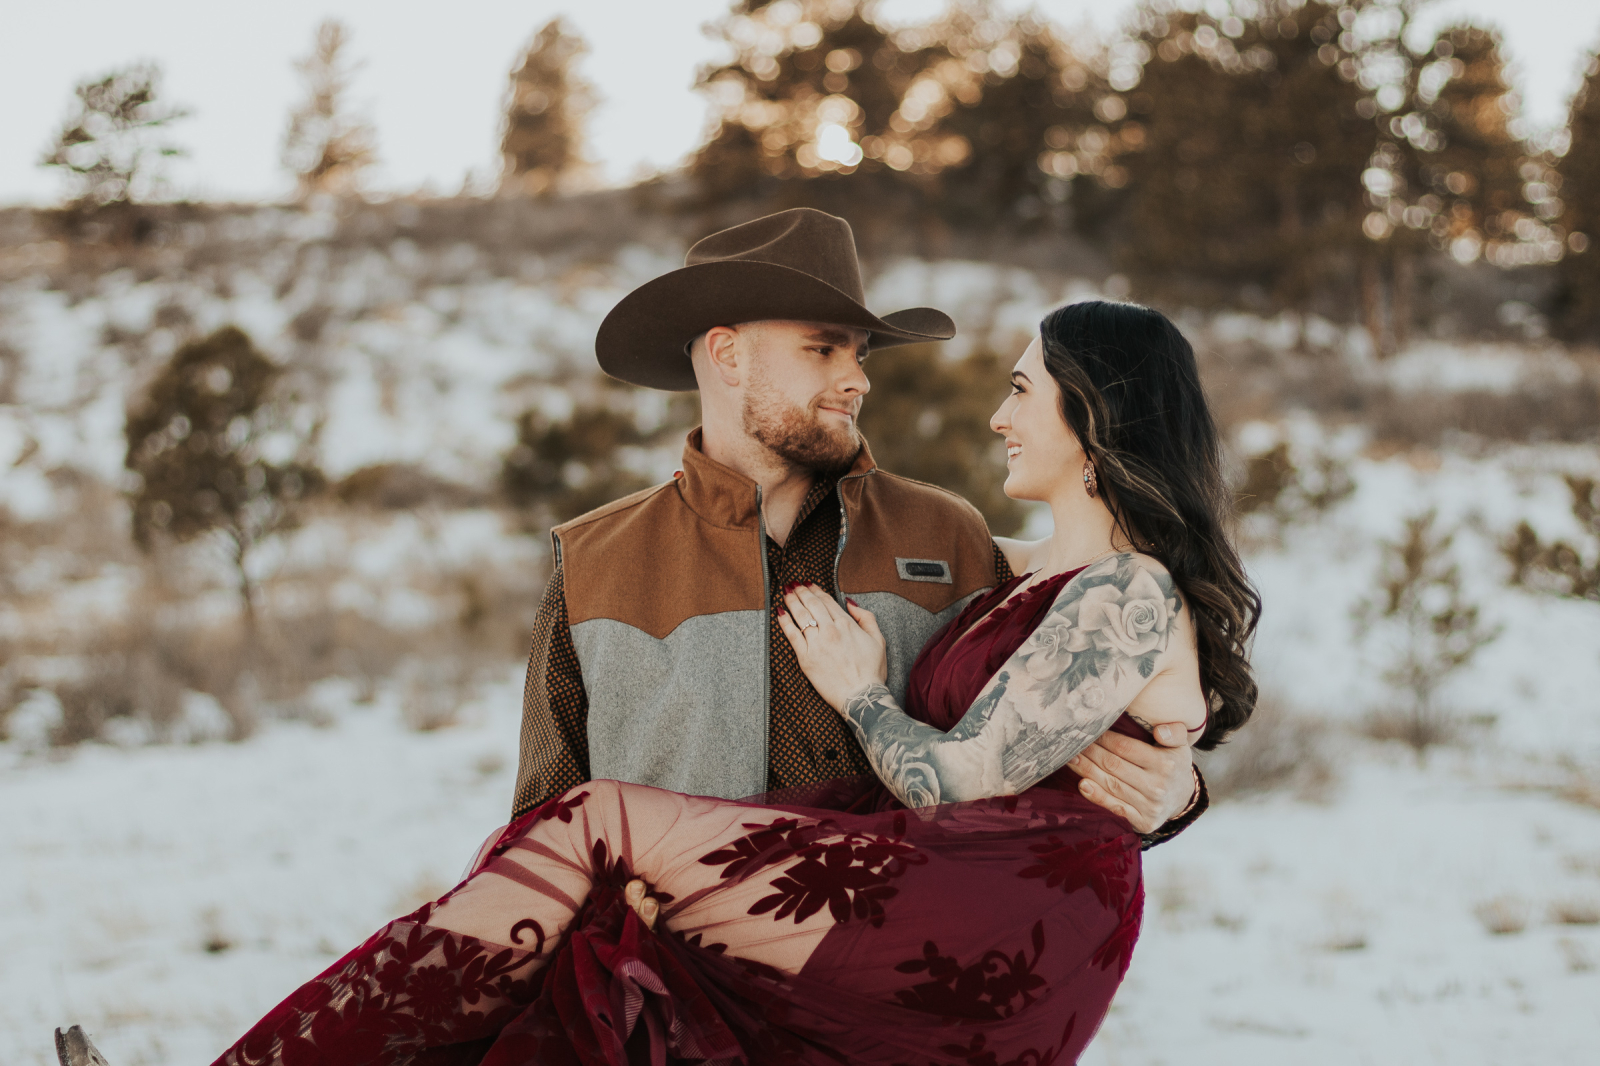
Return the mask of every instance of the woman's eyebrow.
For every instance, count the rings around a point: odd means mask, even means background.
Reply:
[[[1025,382],[1031,383],[1031,381],[1025,373],[1019,370],[1012,371],[1010,376],[1012,380],[1020,378]]]

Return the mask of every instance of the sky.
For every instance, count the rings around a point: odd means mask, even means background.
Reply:
[[[0,204],[52,202],[60,192],[60,178],[35,164],[67,114],[75,81],[138,60],[155,60],[165,69],[165,96],[194,110],[173,134],[191,153],[169,167],[173,194],[206,199],[276,199],[292,187],[278,160],[287,111],[301,95],[292,63],[308,51],[316,23],[337,16],[353,30],[352,52],[364,62],[351,96],[377,128],[380,162],[370,184],[380,191],[449,193],[491,180],[498,167],[497,130],[508,70],[533,33],[551,17],[563,15],[591,45],[582,68],[602,98],[589,123],[589,148],[607,183],[624,183],[648,171],[674,167],[700,142],[707,128],[707,104],[692,88],[697,66],[720,59],[719,47],[701,29],[727,11],[727,0],[456,0],[447,4],[397,0],[275,0],[270,4],[199,0],[78,0],[72,3],[0,0]],[[1525,102],[1524,115],[1537,127],[1559,126],[1579,77],[1585,51],[1600,44],[1600,6],[1593,0],[1436,0],[1424,10],[1423,29],[1465,16],[1501,29]],[[1111,34],[1132,6],[1125,0],[1038,0],[1033,6],[1061,25]],[[943,6],[935,0],[884,0],[880,9],[892,22],[926,18]],[[1002,0],[1013,11],[1028,5]]]

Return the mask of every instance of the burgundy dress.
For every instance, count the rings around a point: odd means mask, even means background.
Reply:
[[[529,812],[502,831],[468,878],[441,900],[387,926],[275,1008],[217,1062],[326,1066],[405,1063],[496,1066],[700,1063],[1039,1066],[1073,1063],[1097,1030],[1130,959],[1143,910],[1138,838],[1127,824],[1078,796],[1076,774],[1064,769],[1022,794],[907,811],[875,778],[853,778],[738,802],[686,796],[642,786],[592,781]],[[909,678],[906,711],[939,729],[949,729],[1042,617],[1071,573],[1029,589],[965,631],[1018,585],[1019,578],[975,600],[923,650]],[[646,880],[663,909],[652,933],[622,900],[622,887],[635,876]],[[1126,716],[1115,728],[1139,735]]]

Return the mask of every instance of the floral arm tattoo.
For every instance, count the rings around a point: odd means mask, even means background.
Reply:
[[[879,778],[910,808],[1022,792],[1061,767],[1104,733],[1152,678],[1169,645],[1181,605],[1168,572],[1131,554],[1120,554],[1093,565],[1069,581],[1039,625],[991,679],[960,721],[947,733],[906,716],[885,686],[876,683],[851,696],[843,709]]]

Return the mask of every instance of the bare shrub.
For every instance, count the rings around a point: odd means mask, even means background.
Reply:
[[[1325,721],[1293,712],[1281,699],[1269,695],[1259,700],[1248,725],[1211,753],[1195,752],[1210,793],[1218,801],[1275,791],[1291,791],[1304,798],[1323,799],[1336,781],[1330,751],[1332,735]]]
[[[334,486],[332,495],[345,505],[381,511],[407,511],[425,507],[452,509],[481,505],[485,501],[484,494],[473,489],[438,477],[416,463],[381,463],[360,468],[347,475]]]
[[[199,917],[200,933],[200,943],[203,950],[210,954],[221,954],[231,949],[234,945],[234,939],[225,931],[222,921],[220,908],[210,907],[202,911]]]
[[[1479,904],[1474,909],[1474,915],[1489,933],[1496,935],[1510,935],[1523,932],[1529,923],[1530,909],[1525,901],[1513,896],[1500,896]]]
[[[500,488],[506,501],[525,515],[531,525],[545,525],[566,520],[646,486],[649,482],[624,466],[621,450],[644,442],[633,413],[621,409],[621,397],[610,397],[607,401],[579,406],[564,422],[553,421],[534,409],[517,417],[517,444],[505,455],[500,476]]]
[[[1353,613],[1358,640],[1380,634],[1386,643],[1386,663],[1380,676],[1405,699],[1396,705],[1374,709],[1365,726],[1369,735],[1379,739],[1401,739],[1420,755],[1429,747],[1452,739],[1460,728],[1452,709],[1440,704],[1436,694],[1444,682],[1473,659],[1479,650],[1497,638],[1502,627],[1482,622],[1479,606],[1465,599],[1459,568],[1450,555],[1454,532],[1435,532],[1436,513],[1430,512],[1407,519],[1403,539],[1383,543],[1378,577],[1383,597],[1360,602]]]
[[[1501,544],[1501,552],[1512,565],[1511,584],[1563,596],[1600,601],[1600,547],[1593,551],[1559,540],[1545,543],[1527,521],[1523,521]],[[1565,479],[1570,492],[1572,513],[1589,540],[1600,546],[1600,483],[1594,478],[1569,475]]]
[[[1296,458],[1288,442],[1279,442],[1269,450],[1245,457],[1242,476],[1235,490],[1235,511],[1241,521],[1241,532],[1246,542],[1281,543],[1285,528],[1297,523],[1316,520],[1354,494],[1356,485],[1346,462],[1330,453],[1316,453]]]
[[[1529,382],[1510,392],[1479,390],[1427,394],[1403,393],[1375,386],[1362,402],[1362,414],[1376,442],[1404,445],[1436,447],[1463,433],[1493,441],[1538,442],[1588,442],[1600,435],[1600,381],[1591,375],[1574,382]]]
[[[166,732],[178,718],[182,708],[183,685],[153,643],[138,639],[136,631],[123,635],[120,648],[103,649],[91,657],[84,675],[78,680],[56,684],[54,692],[61,705],[62,721],[52,742],[62,747],[106,736],[108,728],[117,723],[148,728],[153,736]]]

